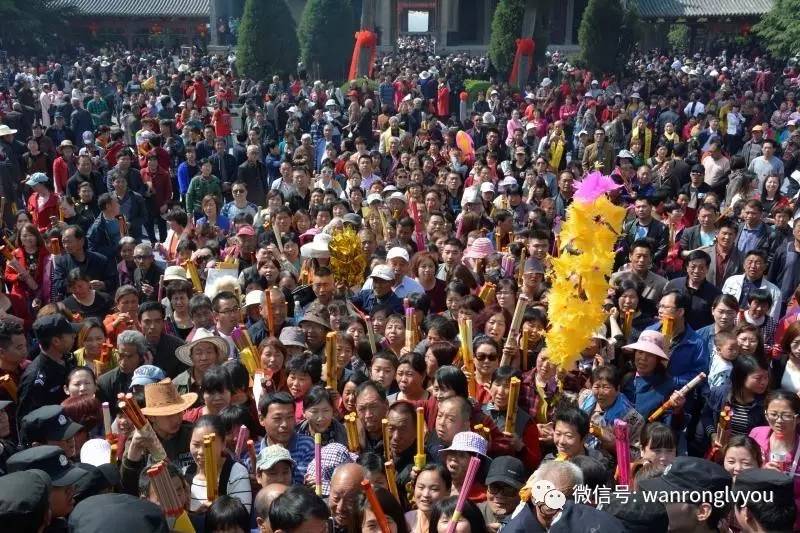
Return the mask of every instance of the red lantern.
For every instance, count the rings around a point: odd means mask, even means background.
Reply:
[[[97,23],[93,21],[88,25],[88,28],[93,36],[96,36],[99,27]]]
[[[465,102],[468,100],[469,96],[467,92],[466,91],[462,91],[459,95],[460,102],[461,101]]]
[[[196,30],[201,36],[205,36],[205,35],[207,31],[206,25],[201,23],[196,26]]]
[[[154,23],[151,27],[151,31],[154,35],[158,35],[162,33],[162,26],[158,23]]]

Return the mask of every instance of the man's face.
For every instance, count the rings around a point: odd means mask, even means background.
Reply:
[[[487,490],[487,501],[494,515],[499,518],[507,517],[511,515],[516,508],[520,501],[519,491],[514,489],[513,487],[505,483],[499,482],[495,482],[488,485]]]
[[[744,268],[746,276],[751,280],[758,280],[762,278],[766,269],[766,263],[763,258],[757,255],[748,255],[744,261]]]
[[[574,178],[570,173],[569,175],[565,173],[559,177],[558,186],[560,192],[564,195],[569,195],[574,192],[573,188]]]
[[[303,321],[300,325],[305,334],[306,339],[306,343],[311,350],[315,351],[321,348],[325,342],[325,330],[321,325],[313,322]]]
[[[440,440],[449,445],[452,441],[455,434],[465,430],[468,422],[464,420],[458,402],[452,401],[448,401],[440,404],[436,419],[435,426],[436,433]]]
[[[717,242],[723,250],[729,250],[732,248],[736,235],[735,231],[731,228],[727,227],[722,227],[719,231],[717,235]]]
[[[164,315],[158,310],[151,310],[143,313],[140,320],[142,327],[142,331],[149,343],[157,344],[164,330]]]
[[[632,267],[634,271],[641,274],[646,272],[650,269],[652,257],[649,249],[642,247],[632,248],[629,258]]]
[[[361,491],[360,484],[351,476],[344,476],[340,477],[334,476],[331,482],[330,492],[328,504],[335,522],[341,527],[347,527],[357,506],[357,499]]]
[[[380,433],[382,429],[381,420],[385,418],[388,407],[386,400],[379,395],[372,387],[364,389],[356,399],[356,412],[364,424],[367,431],[372,434]]]
[[[460,248],[454,245],[445,245],[442,252],[442,258],[445,264],[450,268],[451,268],[458,264],[461,260],[462,252]]]
[[[214,315],[212,309],[209,307],[202,307],[195,310],[191,315],[192,324],[197,328],[211,329],[214,325]]]
[[[387,295],[392,289],[392,282],[376,277],[372,277],[373,285],[373,291],[378,298],[383,297]]]
[[[701,209],[698,214],[698,221],[702,228],[708,228],[712,226],[714,222],[715,213],[709,209]]]
[[[746,224],[751,228],[755,228],[761,221],[762,211],[752,206],[748,206],[743,209],[742,213],[742,217]]]
[[[652,208],[649,202],[640,200],[635,203],[635,212],[637,219],[642,220],[648,220],[650,217],[652,212]]]
[[[134,260],[138,268],[144,271],[148,270],[152,265],[154,261],[154,257],[152,253],[146,250],[135,250],[134,256]]]
[[[268,437],[272,443],[286,445],[289,441],[294,433],[295,428],[294,405],[271,404],[268,409],[266,414],[260,421],[266,432]]]
[[[84,175],[88,175],[91,171],[92,167],[91,160],[87,157],[80,157],[78,160],[77,168],[80,173]]]
[[[427,224],[426,229],[429,235],[433,234],[435,232],[443,230],[445,226],[445,221],[441,216],[437,215],[432,215],[429,219]]]
[[[554,443],[558,452],[567,454],[569,456],[574,456],[582,453],[583,441],[578,430],[575,426],[557,420],[554,425],[553,436]]]
[[[542,262],[546,257],[548,252],[549,244],[548,240],[541,239],[531,238],[528,245],[528,251],[530,256]]]
[[[765,142],[762,146],[762,153],[765,158],[769,159],[774,155],[775,151],[775,149],[772,143],[767,143]]]
[[[0,359],[14,364],[18,363],[27,356],[26,339],[24,335],[12,335],[8,346],[4,348],[0,347]]]
[[[316,296],[322,304],[326,305],[329,304],[333,296],[335,287],[333,277],[331,276],[314,276],[312,283],[312,288]]]
[[[75,232],[71,230],[64,231],[62,238],[62,245],[65,251],[70,254],[75,254],[83,251],[84,239],[79,239],[75,237]]]
[[[414,417],[402,411],[395,410],[389,412],[387,416],[388,422],[388,429],[392,454],[395,458],[411,447],[415,442],[416,438]]]
[[[687,276],[694,287],[699,287],[705,279],[708,272],[708,266],[705,260],[701,259],[694,259],[696,260],[689,261],[687,265]]]
[[[50,507],[53,518],[65,518],[70,514],[75,504],[74,498],[75,490],[74,484],[64,487],[52,487],[50,493]]]
[[[700,508],[696,505],[681,503],[667,503],[665,506],[667,511],[669,523],[669,531],[677,533],[690,533],[699,529],[700,523],[700,516],[707,518],[707,513],[700,514],[702,507]]]
[[[408,267],[408,262],[401,258],[397,257],[389,260],[388,263],[392,269],[394,273],[395,277],[395,282],[397,283],[401,282],[403,278],[406,274]]]
[[[137,350],[135,345],[128,344],[124,344],[118,347],[119,359],[119,366],[121,371],[126,374],[131,375],[134,371],[141,363],[141,358]]]
[[[240,317],[239,308],[235,299],[223,299],[218,302],[214,315],[217,328],[225,332],[230,332],[239,322]]]
[[[271,484],[282,484],[288,486],[292,485],[292,469],[291,464],[287,461],[280,461],[267,469],[259,470],[257,474],[257,478],[260,485],[263,488]]]

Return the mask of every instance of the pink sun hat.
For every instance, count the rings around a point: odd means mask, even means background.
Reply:
[[[464,254],[464,257],[470,259],[483,259],[494,253],[495,251],[494,247],[489,239],[484,237],[480,237],[475,239],[470,247],[468,247]]]
[[[668,361],[669,361],[669,357],[665,352],[663,348],[664,344],[664,337],[662,333],[652,330],[646,330],[641,332],[637,342],[623,346],[623,349],[635,351],[637,350],[649,353]]]

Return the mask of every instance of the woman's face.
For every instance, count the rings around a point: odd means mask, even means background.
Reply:
[[[475,351],[474,357],[477,372],[486,379],[491,377],[492,373],[498,368],[500,355],[498,353],[495,347],[487,343],[478,346]]]
[[[294,241],[288,241],[283,245],[284,253],[286,257],[290,262],[296,260],[299,255],[299,248]]]
[[[413,393],[415,394],[422,390],[423,380],[423,376],[413,369],[410,364],[405,363],[398,366],[396,373],[396,378],[400,391],[404,393]]]
[[[753,372],[746,377],[744,384],[745,389],[756,395],[760,395],[765,393],[768,385],[768,373],[765,369],[759,369]]]
[[[598,405],[602,408],[605,409],[611,406],[615,401],[619,391],[610,383],[604,379],[598,379],[592,385],[592,390],[597,400]]]
[[[136,315],[138,309],[139,301],[137,295],[133,294],[129,294],[120,298],[117,302],[117,307],[119,312],[128,313],[134,316]]]
[[[216,203],[212,201],[207,201],[209,202],[204,202],[202,206],[203,212],[208,218],[216,217],[217,210],[216,207]]]
[[[29,216],[25,213],[21,213],[17,215],[16,224],[16,229],[21,230],[22,226],[26,224],[31,223],[31,220]]]
[[[439,520],[438,524],[436,524],[436,533],[448,533],[451,517],[449,516],[442,515]],[[471,527],[468,521],[461,517],[453,530],[453,533],[472,533]]]
[[[741,353],[745,355],[752,355],[754,354],[758,344],[758,337],[756,333],[752,331],[745,331],[737,335],[737,342],[739,346]]]
[[[120,249],[120,254],[123,260],[127,262],[133,262],[133,260],[135,245],[133,244],[124,244]]]
[[[83,299],[87,297],[90,293],[91,288],[89,282],[84,280],[76,280],[70,284],[70,292],[77,298]]]
[[[796,434],[797,426],[797,413],[794,412],[790,403],[783,399],[775,399],[768,404],[765,411],[767,420],[771,428],[776,434],[787,435]]]
[[[362,340],[366,340],[366,333],[363,328],[361,324],[357,322],[353,322],[347,327],[346,332],[352,336],[355,344],[358,345]]]
[[[648,376],[653,374],[658,364],[658,356],[640,350],[636,350],[634,356],[634,362],[637,372],[641,375]]]
[[[300,215],[296,217],[295,223],[297,231],[300,235],[304,233],[310,229],[311,225],[310,218],[304,215]]]
[[[771,195],[775,193],[778,189],[780,184],[778,178],[775,176],[769,176],[766,180],[765,185],[766,191]]]
[[[433,260],[427,258],[422,260],[418,266],[417,272],[419,279],[427,281],[434,279],[436,271],[436,266]]]
[[[355,392],[357,387],[353,382],[347,382],[344,387],[342,394],[342,399],[344,407],[347,412],[355,412],[356,396]]]
[[[425,354],[426,374],[429,378],[433,378],[434,374],[439,367],[438,361],[429,348]]]
[[[267,344],[261,352],[261,366],[272,371],[274,373],[279,372],[283,367],[285,358],[279,350],[273,346]]]
[[[203,398],[206,406],[210,414],[217,414],[225,408],[229,406],[231,402],[231,391],[228,390],[224,390],[220,392],[203,391]]]
[[[97,388],[93,376],[88,371],[82,370],[74,373],[68,382],[65,388],[69,397],[81,397],[85,396],[92,397],[95,395]]]
[[[758,465],[754,458],[745,447],[738,446],[729,448],[726,452],[723,463],[725,470],[734,478],[742,472],[749,469],[758,467]]]
[[[504,315],[501,313],[496,313],[489,318],[484,329],[484,333],[497,342],[501,342],[505,333],[506,325],[506,321]]]
[[[456,293],[451,291],[447,293],[445,302],[448,310],[451,314],[455,316],[461,306],[463,301],[463,297]]]
[[[211,434],[215,431],[210,427],[206,426],[201,427],[196,427],[192,433],[190,443],[190,453],[196,464],[201,467],[204,465],[204,445],[203,438]],[[224,445],[222,437],[217,435],[214,440],[214,448],[219,453],[221,459],[224,449]]]
[[[395,369],[387,359],[379,358],[373,359],[373,360],[370,370],[370,377],[374,380],[378,381],[383,386],[385,390],[388,390],[392,383],[395,377]]]
[[[323,402],[304,410],[304,418],[308,421],[312,431],[316,433],[324,433],[329,428],[333,418],[333,408],[328,402]]]
[[[173,295],[170,301],[173,310],[183,311],[187,309],[189,300],[188,295],[184,292],[180,292]]]
[[[93,327],[88,333],[84,341],[84,347],[87,354],[95,356],[99,356],[102,345],[106,338],[103,330],[98,327]]]
[[[676,450],[672,448],[651,448],[648,443],[644,448],[642,455],[642,458],[649,463],[665,468],[673,462],[676,456]]]
[[[496,294],[497,303],[505,309],[514,309],[516,305],[516,294],[510,287],[506,287],[497,291]]]
[[[420,473],[417,477],[416,483],[414,487],[414,500],[417,504],[418,509],[427,515],[429,515],[434,505],[445,498],[450,495],[444,482],[438,472],[427,470]]]
[[[27,249],[31,249],[35,250],[37,247],[37,239],[35,235],[29,230],[23,230],[20,235],[20,238],[23,246]]]
[[[394,346],[395,345],[403,340],[404,330],[404,326],[401,321],[397,320],[392,320],[387,322],[384,334],[390,344]]]

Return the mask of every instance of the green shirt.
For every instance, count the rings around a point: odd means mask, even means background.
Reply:
[[[190,216],[195,212],[202,213],[202,208],[201,201],[207,195],[212,195],[216,196],[219,204],[222,198],[222,191],[219,179],[213,175],[208,179],[202,178],[200,174],[191,179],[191,181],[187,190],[186,199],[187,212]]]
[[[110,117],[106,116],[104,120],[101,120],[101,114],[109,111],[107,103],[103,99],[97,100],[91,99],[86,106],[87,110],[92,116],[93,122],[95,127],[99,126],[102,124],[110,125]]]

